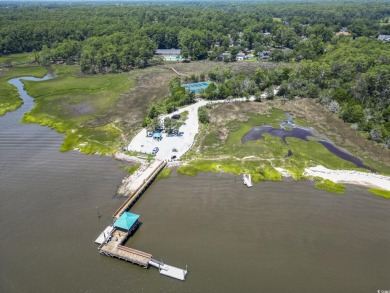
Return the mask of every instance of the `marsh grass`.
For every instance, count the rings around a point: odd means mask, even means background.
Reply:
[[[245,174],[251,174],[253,182],[256,182],[264,180],[281,181],[282,179],[280,173],[275,170],[268,161],[261,161],[257,160],[245,161],[239,160],[232,158],[227,159],[215,160],[204,160],[200,159],[192,161],[184,165],[181,165],[178,169],[178,173],[185,175],[194,176],[201,172],[213,172],[220,173],[218,172],[230,173],[238,175]]]
[[[333,193],[342,194],[346,193],[345,192],[346,187],[344,185],[336,183],[326,179],[326,180],[320,182],[315,185],[316,188],[319,189],[327,191]]]
[[[23,66],[12,67],[6,68],[0,68],[0,89],[1,87],[0,96],[0,116],[4,115],[6,112],[13,111],[20,107],[23,103],[23,100],[20,98],[16,88],[7,82],[10,79],[23,76],[32,76],[40,78],[45,76],[47,74],[47,70],[41,66],[35,65],[25,65]],[[11,55],[7,57],[13,57]]]
[[[171,173],[171,169],[168,167],[164,167],[162,171],[161,169],[161,172],[158,174],[156,179],[164,179],[169,178],[169,177]]]
[[[30,95],[35,98],[35,107],[23,117],[23,122],[35,123],[48,126],[65,135],[64,141],[61,147],[61,151],[65,151],[77,149],[84,153],[112,154],[118,149],[121,143],[120,138],[122,131],[115,122],[108,119],[103,119],[99,122],[99,117],[104,115],[116,106],[116,102],[121,98],[121,95],[135,86],[135,79],[129,79],[127,74],[87,76],[78,76],[79,72],[79,66],[54,66],[56,74],[55,78],[47,81],[39,82],[24,81],[25,86]]]
[[[32,52],[28,53],[12,54],[10,55],[0,56],[0,64],[6,64],[25,63],[34,61],[34,53],[30,53]]]
[[[140,163],[138,163],[136,164],[131,166],[127,166],[121,165],[119,167],[129,174],[131,175],[132,174],[137,170],[138,170],[138,169],[140,165]]]
[[[378,196],[380,196],[387,199],[390,199],[390,191],[388,190],[379,189],[375,188],[371,188],[369,189],[368,190],[368,191]]]

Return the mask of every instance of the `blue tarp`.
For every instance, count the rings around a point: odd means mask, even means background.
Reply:
[[[139,217],[139,215],[128,212],[124,212],[116,221],[114,224],[115,227],[123,229],[128,231],[129,230],[130,230],[137,221]]]

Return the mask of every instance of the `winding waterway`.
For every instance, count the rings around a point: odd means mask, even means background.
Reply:
[[[264,139],[263,134],[269,134],[273,136],[278,137],[286,144],[288,144],[286,140],[287,137],[291,137],[298,138],[307,142],[309,137],[315,138],[312,132],[307,129],[301,127],[297,127],[290,123],[289,125],[292,129],[286,130],[283,128],[275,128],[271,126],[267,125],[258,126],[253,128],[240,139],[242,143],[252,140]],[[366,169],[376,173],[376,170],[372,168],[365,165],[362,160],[335,146],[331,141],[318,139],[316,140],[321,144],[330,152],[338,157],[342,159],[353,163],[358,167]],[[292,155],[289,151],[289,156]]]
[[[0,254],[0,292],[301,292],[373,292],[390,289],[389,269],[390,257],[390,202],[370,194],[364,188],[349,186],[345,195],[341,196],[314,189],[311,182],[260,183],[249,189],[244,186],[240,178],[229,174],[201,174],[195,177],[180,176],[175,171],[170,178],[155,182],[132,208],[132,212],[140,214],[142,225],[126,245],[148,252],[172,265],[183,267],[188,264],[189,274],[185,283],[161,276],[153,267],[147,270],[131,264],[99,255],[94,240],[107,224],[113,213],[123,200],[114,196],[117,186],[125,175],[114,160],[108,157],[88,156],[74,152],[62,153],[58,151],[64,137],[46,127],[30,124],[19,124],[20,119],[32,106],[20,84],[14,80],[26,103],[21,108],[0,118]],[[96,206],[103,217],[97,218]]]

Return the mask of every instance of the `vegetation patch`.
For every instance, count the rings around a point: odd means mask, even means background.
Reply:
[[[244,161],[235,159],[227,158],[226,159],[214,160],[194,160],[184,165],[181,165],[178,169],[178,173],[185,175],[194,176],[201,172],[214,172],[218,173],[221,172],[230,173],[238,175],[243,174],[251,174],[253,181],[256,182],[266,180],[279,181],[283,180],[279,172],[273,168],[269,161],[264,161],[258,160]]]
[[[368,191],[378,196],[380,196],[387,199],[390,199],[390,191],[386,190],[378,189],[374,188],[370,188],[369,190],[368,188]]]
[[[168,167],[164,167],[162,171],[161,169],[161,172],[157,175],[157,179],[164,179],[169,178],[171,171],[172,170]]]
[[[137,163],[137,164],[129,166],[120,165],[119,167],[129,174],[131,175],[132,174],[137,170],[138,170],[138,169],[140,165],[140,163]]]
[[[13,65],[11,66],[17,65],[21,63],[23,64],[30,63],[34,62],[36,56],[37,55],[32,52],[28,52],[30,53],[23,53],[15,54],[0,56],[0,65]]]
[[[56,77],[50,80],[39,82],[24,81],[26,88],[31,96],[35,97],[35,107],[22,118],[24,122],[36,123],[54,128],[58,132],[66,134],[64,142],[60,151],[65,151],[77,149],[84,153],[112,154],[117,150],[121,143],[120,138],[122,131],[121,127],[114,121],[106,116],[108,112],[112,111],[115,107],[122,94],[134,87],[136,81],[125,74],[82,77],[77,75],[79,72],[79,66],[55,66],[56,72]]]
[[[344,185],[335,183],[336,182],[331,181],[326,179],[326,180],[323,181],[316,184],[315,187],[318,189],[324,190],[330,192],[340,194],[344,194],[346,188]]]
[[[46,75],[47,71],[44,67],[36,65],[21,65],[16,67],[6,67],[0,68],[0,85],[1,89],[0,94],[0,116],[4,114],[9,111],[13,111],[20,107],[23,103],[23,100],[20,98],[16,88],[7,82],[10,80],[10,79],[23,76],[32,76],[40,78]],[[1,60],[18,60],[17,57],[12,58],[15,55],[6,56],[11,59],[5,59],[5,57],[1,57]],[[14,54],[17,55],[22,55],[20,54]]]

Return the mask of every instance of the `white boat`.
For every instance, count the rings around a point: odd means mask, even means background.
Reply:
[[[95,243],[101,244],[110,240],[112,231],[114,230],[114,227],[112,226],[108,226],[98,237],[95,241]]]
[[[243,181],[246,186],[247,184],[247,187],[251,187],[253,186],[251,180],[251,175],[249,174],[244,174],[243,177]]]

